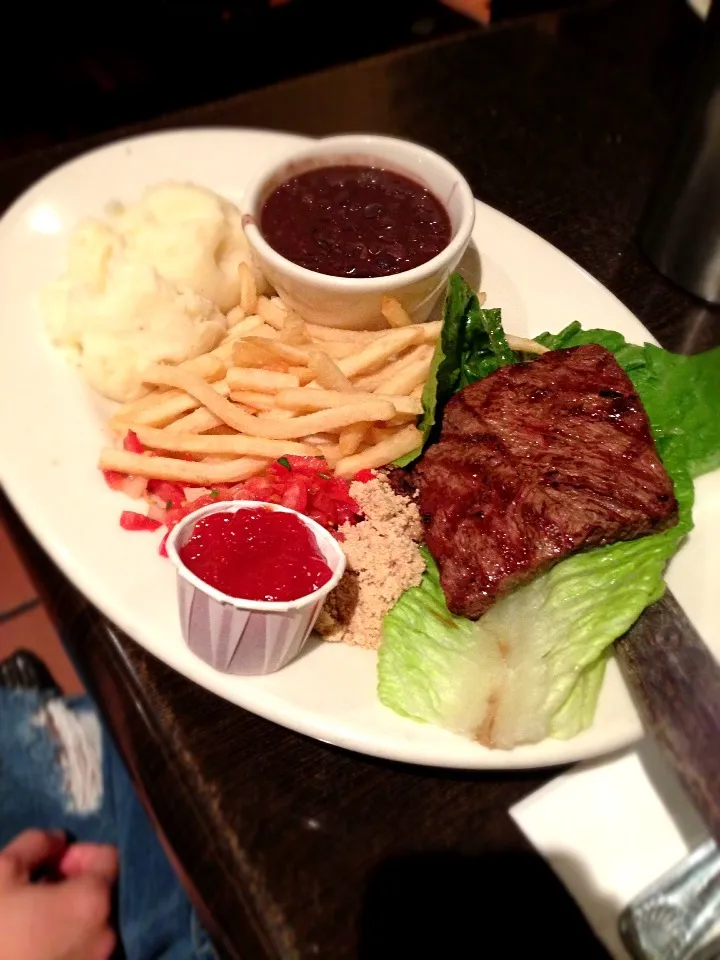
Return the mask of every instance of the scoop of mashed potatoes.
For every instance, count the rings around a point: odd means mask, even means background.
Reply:
[[[90,220],[80,224],[71,237],[66,274],[42,293],[41,302],[51,339],[79,364],[91,386],[103,395],[119,401],[133,400],[146,392],[141,375],[149,364],[162,361],[178,363],[209,351],[221,340],[226,328],[225,313],[240,301],[239,263],[246,262],[252,267],[260,291],[266,285],[252,261],[238,209],[209,190],[189,184],[168,183],[149,188],[138,203],[126,206],[115,203],[105,221]]]

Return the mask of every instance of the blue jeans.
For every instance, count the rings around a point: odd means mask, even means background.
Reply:
[[[215,955],[171,867],[112,744],[102,728],[91,702],[86,698],[68,699],[36,691],[0,689],[0,848],[20,832],[31,827],[66,830],[75,840],[116,845],[119,853],[117,916],[119,937],[128,960],[210,960]]]

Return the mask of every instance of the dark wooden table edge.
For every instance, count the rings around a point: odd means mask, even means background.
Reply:
[[[62,165],[86,153],[124,139],[189,128],[207,128],[245,129],[240,125],[212,122],[212,116],[226,114],[229,110],[241,109],[244,103],[258,98],[268,91],[279,92],[311,78],[317,80],[362,66],[424,56],[430,49],[439,49],[470,38],[480,30],[488,34],[498,32],[533,29],[543,32],[554,20],[580,16],[590,8],[603,8],[619,2],[621,0],[589,0],[581,7],[559,7],[483,26],[479,24],[450,35],[429,39],[421,43],[365,57],[357,61],[332,65],[306,75],[291,77],[278,82],[192,106],[159,114],[151,118],[125,124],[60,143],[50,147],[39,147],[24,151],[18,156],[0,161],[0,176],[17,166],[41,160],[47,166],[47,160],[58,156],[58,162],[53,167]],[[347,132],[358,132],[350,125]]]

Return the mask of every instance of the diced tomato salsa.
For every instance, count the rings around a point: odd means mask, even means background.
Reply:
[[[260,474],[240,483],[219,485],[205,492],[201,489],[185,488],[180,484],[158,479],[149,479],[142,491],[149,505],[147,516],[133,511],[122,511],[120,522],[125,530],[155,530],[164,525],[167,529],[160,546],[160,554],[166,556],[165,543],[167,535],[180,520],[201,507],[221,501],[254,500],[279,504],[298,511],[313,519],[341,539],[338,528],[345,523],[355,523],[362,518],[361,510],[349,493],[349,482],[332,474],[326,460],[321,457],[287,456],[273,462]],[[111,488],[123,491],[132,490],[130,482],[141,479],[110,471],[103,471],[106,481]],[[123,441],[124,448],[136,453],[145,453],[144,448],[134,433],[130,430]],[[375,475],[372,470],[359,471],[354,479],[365,483]]]
[[[158,520],[154,520],[143,514],[133,511],[122,511],[120,518],[120,525],[123,529],[133,531],[153,531],[157,529],[162,525]]]
[[[143,453],[144,449],[137,436],[133,431],[128,431],[123,441],[123,449],[132,453]]]

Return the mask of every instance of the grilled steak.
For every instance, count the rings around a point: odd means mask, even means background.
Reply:
[[[655,533],[676,521],[677,507],[672,484],[656,452],[648,419],[631,382],[610,352],[600,346],[590,345],[549,352],[527,363],[506,366],[460,391],[446,405],[439,442],[430,447],[412,473],[426,530],[426,542],[439,567],[442,587],[451,612],[476,619],[502,596],[578,550]]]

